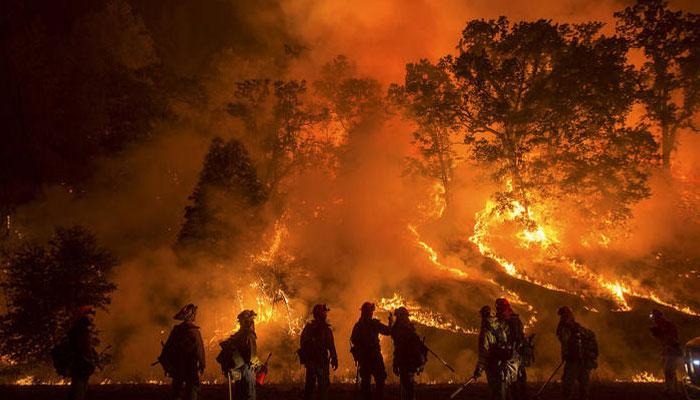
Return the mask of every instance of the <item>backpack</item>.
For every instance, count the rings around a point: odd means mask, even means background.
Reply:
[[[421,339],[419,337],[415,332],[410,332],[412,333],[407,339],[407,349],[409,352],[406,361],[407,365],[406,366],[409,370],[413,370],[420,373],[427,362],[428,358],[428,347],[424,344],[425,338]]]
[[[67,337],[53,347],[50,353],[53,365],[58,375],[65,377],[69,377],[71,376],[74,364],[75,356],[74,352]]]
[[[324,339],[325,331],[329,327],[316,323],[308,323],[302,332],[300,339],[300,347],[297,351],[301,364],[308,366],[319,364],[322,364],[328,360],[328,353]]]
[[[173,327],[172,331],[166,342],[163,346],[160,354],[158,357],[158,362],[162,367],[166,376],[173,377],[178,365],[182,364],[181,359],[192,353],[195,349],[196,343],[191,340],[187,333],[188,327],[181,324]]]
[[[228,376],[228,372],[237,370],[244,365],[244,361],[238,349],[236,342],[236,336],[234,335],[219,343],[221,349],[216,358],[217,363],[219,363],[224,374]]]
[[[572,360],[582,361],[587,369],[597,369],[598,345],[595,335],[592,331],[581,326],[577,325],[575,329],[573,329],[569,338],[568,347],[568,358]]]

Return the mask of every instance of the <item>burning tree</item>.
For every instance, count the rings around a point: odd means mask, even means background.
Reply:
[[[632,48],[643,50],[645,61],[639,69],[639,84],[637,96],[645,108],[645,117],[659,128],[661,139],[661,156],[664,170],[669,170],[671,165],[671,155],[676,145],[678,131],[686,128],[700,133],[700,128],[693,125],[692,118],[700,106],[700,15],[669,10],[667,0],[638,0],[636,4],[615,14],[618,33],[628,40]]]
[[[513,23],[502,17],[497,20],[472,20],[463,29],[458,55],[444,57],[440,64],[449,68],[461,97],[456,116],[475,160],[492,168],[494,180],[507,189],[496,194],[498,208],[505,211],[521,205],[528,211],[531,205],[549,199],[573,201],[579,209],[600,221],[620,220],[629,214],[628,204],[648,196],[647,167],[652,160],[656,148],[652,137],[643,126],[630,127],[626,120],[634,99],[634,75],[626,62],[627,47],[624,39],[600,35],[601,23],[589,23],[577,25],[557,24],[545,20]],[[529,211],[521,214],[528,223]]]
[[[15,362],[24,363],[47,360],[52,347],[65,333],[80,307],[87,306],[104,309],[110,304],[110,295],[117,287],[109,279],[117,261],[109,251],[99,245],[94,235],[83,227],[63,228],[58,227],[46,246],[28,243],[9,256],[6,268],[6,279],[1,285],[7,296],[8,311],[0,320],[0,352]]]

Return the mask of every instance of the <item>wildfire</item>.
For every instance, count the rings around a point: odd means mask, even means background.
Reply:
[[[438,219],[443,216],[447,206],[447,203],[445,198],[446,192],[444,185],[440,182],[436,182],[430,187],[429,200],[431,201],[419,202],[418,207],[419,211],[428,219]]]
[[[475,328],[463,327],[438,313],[431,310],[424,309],[419,305],[408,301],[399,294],[395,292],[391,298],[381,298],[377,303],[378,308],[387,312],[393,312],[396,308],[403,307],[407,308],[410,313],[410,319],[414,322],[426,326],[455,333],[469,335],[474,334],[478,334],[479,330]]]
[[[504,270],[509,275],[518,279],[523,280],[554,291],[566,292],[567,291],[554,285],[534,279],[520,272],[513,263],[498,255],[492,250],[488,244],[489,229],[491,224],[496,221],[500,222],[511,221],[521,217],[525,211],[521,204],[514,201],[511,211],[503,212],[497,209],[495,202],[489,200],[484,209],[476,214],[476,219],[473,235],[468,239],[474,243],[481,254],[497,262]],[[517,235],[520,238],[525,240],[524,247],[528,247],[533,243],[538,243],[544,247],[548,247],[555,242],[547,236],[544,228],[539,227],[534,230],[524,230]],[[537,241],[540,237],[543,240]],[[541,235],[536,232],[542,232]]]
[[[251,256],[252,261],[256,264],[269,266],[273,264],[277,257],[281,255],[281,246],[283,241],[288,235],[288,229],[285,222],[287,218],[286,213],[275,222],[271,243],[268,248],[255,255]],[[293,258],[285,254],[286,258],[291,259]]]
[[[28,375],[22,378],[17,379],[13,384],[21,386],[38,385],[67,385],[69,382],[63,379],[55,380],[42,380],[35,376]]]
[[[473,234],[469,239],[477,248],[481,254],[493,260],[502,267],[507,274],[515,278],[555,291],[564,292],[576,295],[576,292],[534,278],[518,270],[514,263],[497,254],[489,245],[490,231],[494,226],[526,220],[526,227],[515,234],[519,247],[531,249],[537,247],[544,252],[549,262],[556,262],[561,266],[568,269],[575,278],[598,290],[597,295],[608,298],[617,305],[616,311],[628,311],[632,309],[627,300],[626,296],[632,296],[649,300],[689,315],[700,315],[697,311],[686,305],[679,304],[662,299],[658,294],[650,290],[636,289],[619,279],[611,280],[579,263],[558,253],[557,246],[557,230],[542,223],[539,214],[523,206],[519,201],[512,201],[509,208],[505,210],[499,209],[494,201],[489,200],[483,210],[477,213]],[[610,240],[607,236],[601,235],[601,243],[607,246]]]
[[[625,382],[646,383],[662,383],[664,379],[657,377],[652,373],[645,371],[639,373],[634,375],[628,379],[616,379],[616,382]]]
[[[439,261],[438,253],[429,245],[425,242],[421,240],[420,236],[416,229],[414,225],[408,225],[408,229],[412,234],[415,238],[417,245],[421,248],[427,253],[430,260],[438,269],[443,271],[448,272],[460,278],[464,278],[468,277],[468,274],[460,269],[448,266],[444,264]]]

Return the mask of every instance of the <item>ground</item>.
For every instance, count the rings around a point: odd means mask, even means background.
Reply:
[[[615,383],[605,383],[599,382],[592,386],[591,400],[621,400],[668,399],[663,394],[663,386],[659,384]],[[91,385],[87,400],[148,400],[152,399],[156,400],[167,399],[168,386],[160,385]],[[0,386],[0,400],[18,400],[63,399],[67,390],[66,386]],[[260,387],[257,400],[301,400],[303,396],[301,386],[279,385]],[[448,399],[450,394],[456,389],[457,385],[419,385],[416,399]],[[222,385],[209,385],[203,387],[200,400],[219,399],[223,400],[228,398],[227,387]],[[354,400],[354,385],[332,385],[329,400]],[[471,386],[459,395],[456,399],[489,399],[487,387],[482,383]],[[548,386],[538,400],[562,399],[558,383]],[[398,400],[398,386],[389,386],[384,400]],[[537,383],[531,387],[540,387]]]

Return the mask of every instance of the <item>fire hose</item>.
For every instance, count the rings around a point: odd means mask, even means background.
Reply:
[[[424,343],[425,348],[428,352],[434,356],[448,369],[452,372],[454,373],[456,372],[454,368],[451,366],[443,359],[437,354],[433,351]]]
[[[454,399],[457,395],[465,389],[472,383],[476,380],[476,377],[471,377],[467,382],[462,385],[450,395],[450,399]]]
[[[539,397],[542,393],[546,387],[551,381],[557,373],[564,363],[563,359],[561,362],[554,371],[549,378],[532,397],[533,399]]]

